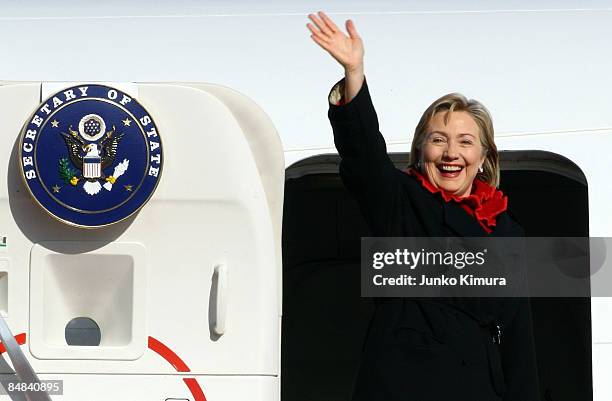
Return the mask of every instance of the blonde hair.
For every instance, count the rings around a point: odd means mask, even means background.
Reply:
[[[494,187],[498,187],[500,180],[499,157],[494,140],[494,132],[492,119],[488,110],[479,102],[473,99],[467,99],[464,95],[457,93],[451,93],[441,97],[431,104],[425,111],[416,127],[411,147],[409,166],[417,167],[422,157],[421,149],[428,135],[428,127],[435,114],[439,112],[446,112],[443,123],[447,124],[451,113],[454,111],[463,111],[468,113],[474,119],[480,130],[480,141],[486,156],[483,165],[482,163],[483,172],[478,172],[476,177]]]

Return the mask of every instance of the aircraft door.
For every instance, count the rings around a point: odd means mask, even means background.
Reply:
[[[0,308],[40,380],[63,380],[63,400],[199,400],[277,399],[279,390],[280,260],[280,235],[284,173],[282,146],[270,119],[251,99],[230,89],[209,84],[83,84],[5,83],[0,89],[0,151],[4,154],[0,179]],[[138,143],[145,145],[138,154],[129,154],[128,147]]]

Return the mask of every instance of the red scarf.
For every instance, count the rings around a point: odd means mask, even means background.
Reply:
[[[444,191],[443,189],[434,187],[426,177],[414,168],[410,168],[405,172],[415,177],[430,193],[440,193],[442,197],[446,202],[453,201],[457,202],[469,215],[475,217],[483,229],[488,233],[493,232],[492,228],[496,226],[496,216],[507,209],[508,198],[501,191],[479,179],[474,179],[470,196],[462,198]]]

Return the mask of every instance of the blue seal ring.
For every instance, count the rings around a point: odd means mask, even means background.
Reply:
[[[19,163],[25,184],[35,201],[53,217],[67,224],[84,228],[104,227],[122,221],[140,210],[153,194],[160,179],[163,165],[161,137],[155,123],[149,113],[132,97],[118,89],[103,85],[90,84],[71,87],[54,94],[41,103],[24,125],[19,142]]]

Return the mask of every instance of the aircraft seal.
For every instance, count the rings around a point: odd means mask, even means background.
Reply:
[[[54,94],[41,103],[24,125],[19,142],[19,163],[25,184],[35,201],[53,217],[69,225],[86,228],[103,227],[126,219],[142,208],[153,194],[161,177],[162,163],[162,143],[157,127],[150,115],[138,101],[120,90],[104,85],[91,84],[71,87]]]

